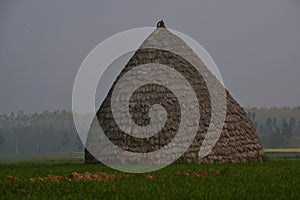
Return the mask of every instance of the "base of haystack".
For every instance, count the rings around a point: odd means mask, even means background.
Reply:
[[[196,154],[191,154],[187,153],[185,154],[174,162],[175,164],[188,163],[208,164],[221,163],[244,163],[257,162],[261,162],[265,161],[265,158],[264,153],[261,149],[261,151],[254,152],[250,154],[239,154],[235,156],[227,157],[209,155],[199,160],[196,156],[192,156]],[[101,163],[99,161],[90,154],[90,152],[85,149],[85,156],[84,163],[89,164]]]

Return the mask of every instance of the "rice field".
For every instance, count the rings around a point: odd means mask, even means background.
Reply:
[[[207,164],[203,165],[191,164],[173,164],[163,169],[154,172],[143,174],[132,174],[120,172],[99,164],[84,164],[80,161],[54,162],[49,161],[35,162],[5,163],[0,164],[0,199],[200,199],[300,199],[300,159],[272,159],[261,163],[225,164]]]

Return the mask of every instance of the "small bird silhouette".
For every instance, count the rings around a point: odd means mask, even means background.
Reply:
[[[161,20],[157,23],[157,27],[160,28],[166,28],[165,24],[163,20]]]

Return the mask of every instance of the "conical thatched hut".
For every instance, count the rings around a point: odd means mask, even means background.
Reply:
[[[112,112],[111,101],[113,91],[119,79],[127,72],[136,66],[148,63],[158,63],[167,65],[181,73],[188,81],[192,86],[197,96],[201,115],[199,122],[199,128],[192,143],[183,155],[181,160],[188,162],[204,163],[227,162],[241,162],[262,161],[264,157],[262,146],[260,145],[256,130],[243,109],[226,90],[225,95],[227,107],[224,124],[220,137],[209,154],[204,157],[199,158],[199,152],[211,121],[211,105],[210,94],[207,86],[202,76],[198,74],[189,62],[177,55],[170,52],[153,48],[149,44],[171,45],[181,52],[196,59],[198,64],[204,71],[206,77],[210,77],[218,87],[223,87],[193,51],[185,42],[166,29],[162,21],[157,24],[157,28],[145,41],[129,61],[115,81],[107,96],[100,107],[97,113],[97,119],[95,119],[91,127],[86,146],[95,148],[97,142],[93,140],[91,135],[95,134],[94,124],[98,121],[103,131],[113,144],[127,151],[140,153],[141,152],[145,153],[157,150],[169,143],[176,134],[180,123],[180,106],[176,97],[168,88],[155,84],[148,84],[137,89],[132,95],[128,106],[133,121],[140,126],[146,126],[149,122],[149,109],[153,104],[158,103],[164,107],[168,114],[165,125],[157,134],[147,138],[138,138],[126,133],[120,129],[116,123]],[[86,149],[85,154],[85,163],[91,163],[98,162],[90,152]],[[131,131],[130,126],[127,131]]]

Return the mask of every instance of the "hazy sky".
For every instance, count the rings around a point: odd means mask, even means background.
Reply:
[[[16,1],[6,0],[0,0],[0,113],[14,111],[21,109],[27,112],[50,110],[71,109],[71,97],[73,84],[76,73],[85,56],[100,42],[112,35],[128,29],[146,26],[155,26],[160,19],[164,19],[169,28],[185,33],[199,42],[210,54],[221,71],[225,85],[241,105],[264,106],[300,105],[300,63],[300,0],[254,0],[250,1],[230,0],[185,1],[179,0],[162,1],[158,0],[138,1],[79,1],[72,0],[68,1],[54,0],[49,1],[33,0]]]

